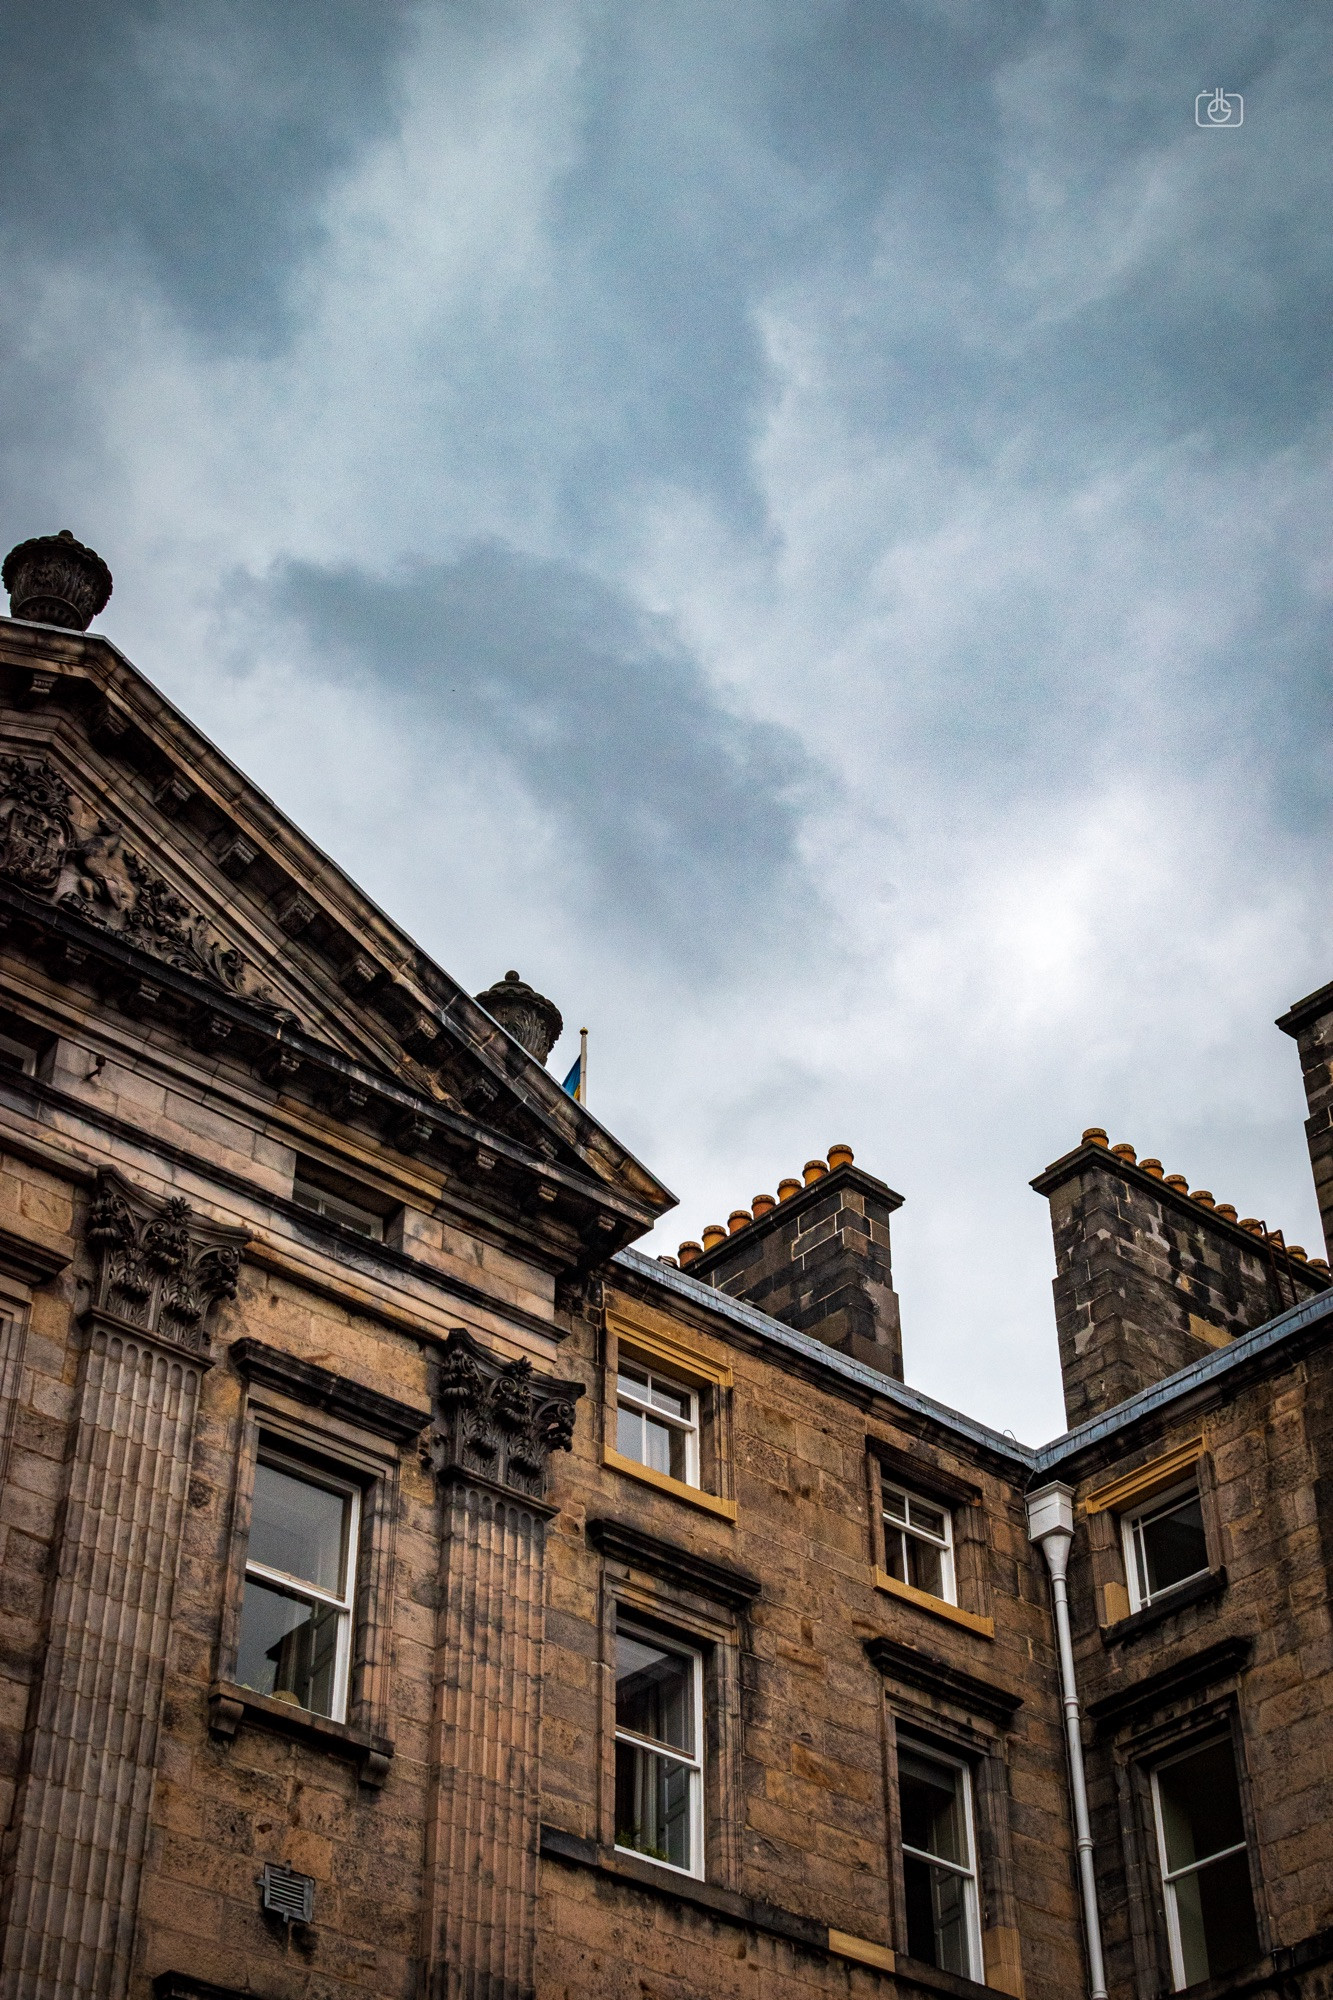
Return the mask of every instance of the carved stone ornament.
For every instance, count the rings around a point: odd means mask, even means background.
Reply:
[[[66,529],[53,536],[36,537],[14,547],[5,559],[0,576],[10,597],[12,617],[84,632],[112,595],[112,573],[96,552],[82,544]]]
[[[474,997],[480,1005],[539,1062],[545,1063],[563,1028],[563,1019],[556,1005],[522,980],[516,971],[509,971],[502,980]]]
[[[136,1188],[110,1168],[100,1172],[86,1226],[86,1241],[99,1260],[91,1311],[197,1357],[209,1356],[208,1315],[218,1300],[235,1297],[246,1231],[201,1220],[183,1198],[160,1199]]]
[[[48,762],[0,756],[0,877],[193,976],[274,1013],[281,1012],[270,989],[259,981],[244,958],[127,843],[118,822],[97,815],[74,795]]]
[[[529,1498],[543,1497],[550,1452],[572,1449],[576,1402],[584,1392],[582,1384],[537,1376],[526,1359],[503,1363],[464,1330],[456,1327],[448,1336],[435,1394],[435,1416],[426,1450],[431,1463],[440,1477],[476,1476]]]

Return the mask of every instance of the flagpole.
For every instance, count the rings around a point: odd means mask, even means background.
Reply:
[[[587,1103],[587,1057],[588,1031],[586,1027],[580,1029],[580,1100],[586,1109]]]

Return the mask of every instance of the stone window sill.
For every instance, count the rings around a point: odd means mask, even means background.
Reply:
[[[1128,1642],[1190,1606],[1208,1602],[1220,1597],[1227,1590],[1228,1576],[1224,1566],[1181,1585],[1142,1609],[1101,1629],[1103,1646],[1110,1647]]]
[[[689,1505],[734,1523],[737,1517],[737,1503],[707,1492],[626,1457],[611,1447],[605,1447],[603,1461],[610,1469],[640,1481]]]
[[[296,1739],[357,1764],[360,1783],[378,1789],[386,1780],[395,1748],[390,1741],[230,1682],[215,1682],[209,1690],[209,1733],[220,1739],[234,1738],[242,1724],[267,1729]]]
[[[875,1587],[882,1592],[911,1604],[933,1616],[958,1625],[988,1640],[994,1640],[994,1620],[968,1611],[900,1581],[877,1567],[874,1574]]]

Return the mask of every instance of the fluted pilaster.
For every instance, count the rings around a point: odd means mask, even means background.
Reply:
[[[431,2000],[532,2000],[537,1897],[545,1532],[554,1510],[543,1498],[549,1451],[569,1446],[579,1385],[536,1379],[527,1363],[499,1364],[461,1330],[451,1335],[439,1384],[432,1454],[442,1489],[442,1567],[434,1688],[434,1790],[428,1834],[425,1956]]]
[[[175,1583],[201,1381],[209,1362],[203,1319],[214,1300],[235,1288],[237,1233],[197,1228],[185,1203],[152,1203],[107,1175],[87,1234],[103,1260],[80,1375],[78,1415],[45,1661],[30,1726],[30,1755],[16,1811],[0,1982],[1,2000],[121,2000],[128,1987],[140,1880],[146,1846]]]

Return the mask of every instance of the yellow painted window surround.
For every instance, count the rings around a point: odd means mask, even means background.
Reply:
[[[610,1308],[607,1313],[607,1327],[615,1339],[617,1364],[621,1358],[662,1368],[688,1387],[718,1391],[731,1388],[735,1377],[730,1366],[706,1355],[656,1325],[650,1326]],[[604,1441],[602,1461],[610,1469],[637,1480],[716,1517],[735,1522],[737,1515],[736,1502],[671,1476],[626,1456]],[[613,1409],[617,1402],[616,1383],[611,1369],[607,1386],[608,1402]]]
[[[994,1620],[968,1611],[902,1582],[878,1567],[875,1571],[875,1587],[934,1616],[959,1625],[985,1638],[994,1639]]]
[[[1206,1448],[1205,1438],[1200,1435],[1088,1494],[1081,1504],[1083,1513],[1090,1515],[1110,1511],[1120,1511],[1133,1503],[1151,1498],[1154,1494],[1177,1484],[1204,1455]]]

